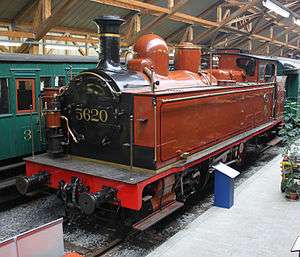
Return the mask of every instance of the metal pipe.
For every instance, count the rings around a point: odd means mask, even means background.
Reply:
[[[148,67],[144,67],[144,70],[143,70],[145,74],[149,79],[150,81],[150,85],[152,93],[156,92],[155,91],[155,85],[156,83],[154,77],[154,68],[152,65],[150,69]]]
[[[31,146],[32,150],[32,157],[34,160],[34,135],[33,126],[33,122],[32,111],[33,107],[34,106],[30,105],[30,120],[31,134],[31,138],[32,148]]]
[[[133,167],[133,115],[130,115],[130,168],[132,171]]]
[[[237,162],[239,160],[235,159],[230,161],[226,163],[224,164],[226,165],[230,165]]]
[[[229,94],[234,94],[242,92],[248,92],[260,90],[272,88],[274,88],[274,86],[265,86],[267,87],[262,87],[258,88],[250,89],[235,91],[228,91],[219,93],[211,94],[195,95],[197,96],[184,97],[169,99],[162,99],[163,104],[164,103],[171,102],[176,102],[186,100],[190,100],[209,97],[215,96],[219,96]]]
[[[78,143],[78,140],[77,139],[71,130],[69,126],[69,122],[67,117],[63,116],[60,117],[66,121],[66,123],[67,129],[69,134],[70,134],[73,139],[75,143]]]
[[[42,103],[41,94],[38,98],[38,108],[39,124],[39,141],[42,142],[43,142],[42,137],[42,123],[41,125],[42,121],[41,119],[42,115]]]
[[[4,166],[0,167],[0,172],[7,170],[16,168],[20,167],[25,166],[25,162],[23,161],[21,162],[20,162]]]
[[[72,65],[69,65],[70,71],[70,80],[72,80]]]
[[[153,94],[155,92],[155,88],[154,75],[154,68],[152,65],[150,69],[151,69],[151,90]]]
[[[212,50],[210,50],[210,80],[209,78],[210,82],[210,85],[212,85],[212,67],[213,69],[212,64],[212,59],[213,57]]]
[[[157,105],[156,98],[153,98],[153,107],[154,123],[154,162],[157,162]]]
[[[276,86],[275,88],[274,86],[273,95],[273,100],[272,113],[272,117],[275,118],[276,116],[276,111],[277,101],[278,87],[279,83],[278,85],[277,78],[278,67],[276,64],[275,69],[274,79]]]

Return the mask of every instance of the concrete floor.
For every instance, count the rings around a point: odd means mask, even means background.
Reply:
[[[211,208],[191,223],[183,230],[176,234],[147,256],[150,257],[156,257],[160,256],[167,257],[194,257],[218,257],[223,256],[245,257],[249,256],[254,257],[270,256],[275,257],[298,256],[297,253],[290,253],[290,250],[297,236],[300,235],[300,201],[296,202],[288,201],[283,196],[280,191],[280,166],[281,156],[278,156],[270,162],[235,190],[235,205],[230,209],[225,209],[214,207]]]

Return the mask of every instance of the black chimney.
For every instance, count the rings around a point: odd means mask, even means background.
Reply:
[[[97,68],[105,70],[115,71],[121,69],[120,64],[120,58],[119,54],[120,44],[120,27],[124,20],[117,16],[102,16],[93,20],[97,24],[100,37],[100,60],[98,64]]]

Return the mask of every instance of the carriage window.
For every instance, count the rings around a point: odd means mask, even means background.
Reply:
[[[65,77],[63,76],[59,76],[58,82],[58,86],[61,87],[61,86],[65,86]]]
[[[31,105],[32,107],[32,111],[35,111],[34,98],[34,80],[32,79],[18,79],[16,80],[17,98],[17,112],[21,113],[24,112],[29,112],[31,109]]]
[[[264,81],[265,75],[265,66],[266,68],[265,64],[259,64],[258,79],[260,81]]]
[[[8,114],[9,112],[9,101],[8,86],[7,79],[3,78],[0,78],[0,115],[3,114]]]
[[[65,77],[63,76],[56,76],[55,79],[55,85],[56,87],[60,87],[65,86]]]
[[[44,91],[42,90],[46,87],[50,87],[51,85],[51,77],[40,77],[40,91]]]

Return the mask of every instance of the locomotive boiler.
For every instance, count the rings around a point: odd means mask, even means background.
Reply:
[[[207,184],[210,165],[215,162],[240,161],[243,155],[245,143],[276,128],[283,123],[284,78],[277,76],[277,62],[271,59],[245,54],[235,50],[221,50],[201,57],[201,48],[190,43],[184,43],[176,47],[174,71],[169,71],[169,55],[167,43],[160,37],[154,34],[143,35],[136,42],[134,48],[135,56],[124,68],[120,64],[119,49],[120,37],[119,30],[123,20],[113,16],[104,16],[95,20],[100,32],[101,54],[97,68],[84,71],[74,78],[69,85],[47,100],[46,107],[55,104],[56,127],[47,126],[48,153],[26,159],[26,176],[17,178],[17,188],[24,194],[45,185],[58,190],[68,209],[75,209],[84,214],[90,214],[107,208],[126,213],[127,219],[134,212],[134,229],[144,229],[182,206],[186,198]],[[49,112],[45,112],[46,119],[50,121],[54,116],[49,117]],[[59,114],[61,121],[56,120]]]

